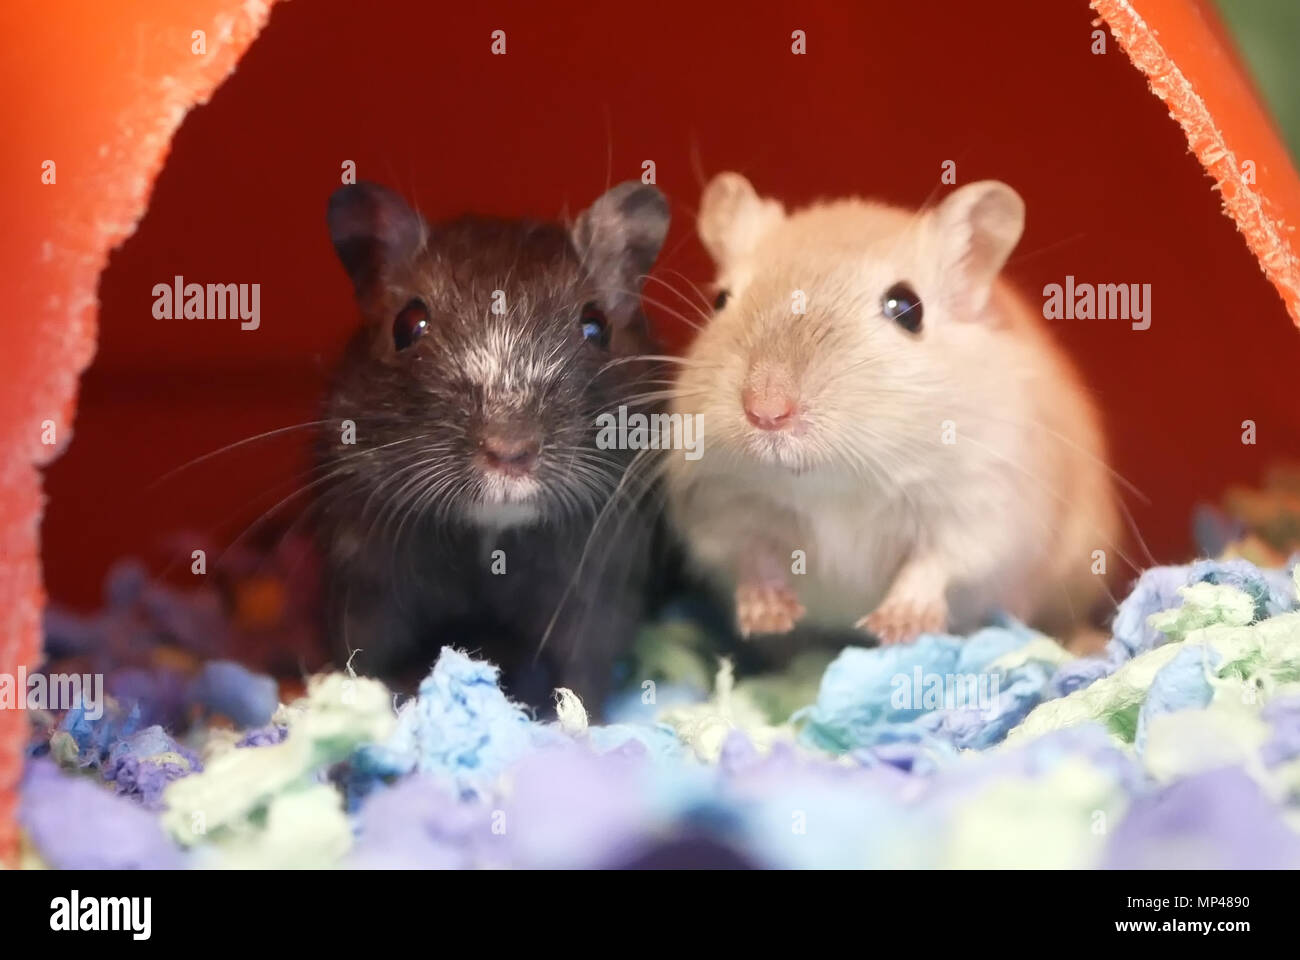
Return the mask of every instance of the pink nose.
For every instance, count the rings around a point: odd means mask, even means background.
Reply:
[[[746,389],[742,394],[742,403],[747,419],[755,426],[764,430],[781,430],[791,423],[794,417],[796,402],[788,393],[777,391],[764,391],[760,392]]]
[[[488,434],[481,440],[481,451],[483,459],[489,468],[506,474],[521,475],[530,472],[536,463],[540,450],[540,445],[535,439],[510,437]]]

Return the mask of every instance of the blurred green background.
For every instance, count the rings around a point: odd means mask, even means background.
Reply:
[[[1216,0],[1216,6],[1248,64],[1256,82],[1282,132],[1294,163],[1300,168],[1300,0]]]

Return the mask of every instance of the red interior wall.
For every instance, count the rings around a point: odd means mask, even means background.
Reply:
[[[44,555],[49,593],[55,600],[92,604],[107,563],[128,552],[158,558],[163,537],[183,527],[228,541],[302,480],[304,430],[215,457],[163,480],[172,468],[253,433],[311,420],[328,366],[355,322],[349,288],[326,237],[323,209],[344,162],[411,195],[430,218],[466,211],[551,216],[580,209],[612,181],[639,176],[642,160],[653,159],[676,218],[657,274],[684,292],[711,277],[692,225],[702,175],[739,168],[763,191],[793,202],[856,192],[916,205],[935,189],[943,160],[955,160],[961,182],[993,176],[1015,185],[1029,204],[1028,230],[1009,270],[1030,291],[1073,274],[1079,281],[1152,283],[1153,324],[1137,333],[1125,321],[1059,321],[1054,325],[1105,406],[1116,468],[1151,499],[1127,498],[1145,539],[1160,560],[1189,554],[1188,511],[1230,483],[1254,481],[1271,459],[1300,455],[1300,410],[1293,398],[1300,339],[1165,109],[1115,45],[1100,57],[1090,52],[1093,15],[1083,0],[1014,0],[994,6],[940,2],[823,5],[748,3],[742,16],[700,3],[495,5],[487,11],[424,2],[299,1],[281,4],[234,74],[182,127],[143,222],[102,276],[99,356],[83,382],[74,443],[48,473]],[[152,287],[178,274],[190,281],[262,284],[262,329],[244,333],[233,320],[154,320]],[[791,55],[790,32],[807,31],[808,55]],[[1244,419],[1259,423],[1256,447],[1239,442]],[[494,28],[508,33],[505,57],[488,51]],[[686,331],[663,314],[662,329],[680,342]]]

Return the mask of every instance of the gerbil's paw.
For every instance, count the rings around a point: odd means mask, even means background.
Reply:
[[[766,583],[754,584],[741,584],[736,591],[736,607],[738,628],[744,638],[755,634],[776,634],[789,632],[806,611],[799,602],[794,592],[784,585]]]
[[[1084,626],[1078,628],[1062,642],[1066,649],[1077,656],[1092,656],[1102,653],[1111,638],[1110,632]]]
[[[874,612],[858,621],[856,626],[869,632],[877,637],[883,645],[912,642],[919,634],[943,632],[947,626],[948,613],[946,603],[942,600],[921,603],[911,600],[887,598]]]

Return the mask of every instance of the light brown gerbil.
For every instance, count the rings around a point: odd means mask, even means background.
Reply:
[[[743,634],[787,632],[800,620],[827,627],[857,625],[887,642],[908,641],[921,632],[972,630],[999,610],[1059,632],[1083,621],[1103,588],[1099,558],[1118,555],[1117,509],[1098,416],[1074,369],[1046,331],[1040,314],[998,277],[1023,230],[1025,204],[1006,184],[986,180],[956,189],[933,209],[915,212],[855,199],[823,203],[789,214],[737,174],[726,172],[707,185],[698,230],[716,265],[721,307],[690,347],[677,385],[674,412],[701,415],[704,441],[700,459],[669,457],[665,466],[671,516],[696,566],[736,598],[737,623]]]

